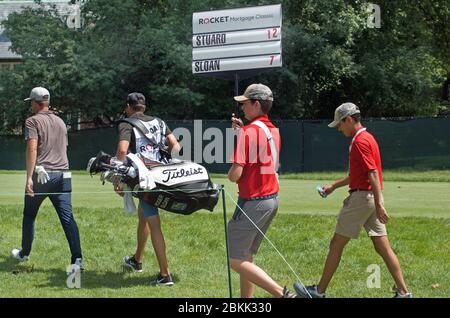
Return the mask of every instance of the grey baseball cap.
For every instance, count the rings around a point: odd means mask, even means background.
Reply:
[[[266,100],[273,101],[273,94],[270,88],[265,85],[258,83],[260,84],[252,84],[248,86],[243,95],[233,97],[235,101],[242,102],[252,99],[259,100]]]
[[[26,101],[33,100],[37,102],[50,101],[50,94],[48,90],[46,88],[42,87],[36,87],[32,89],[29,97],[23,100]]]
[[[335,109],[334,120],[327,126],[331,128],[336,128],[343,119],[349,116],[360,113],[359,107],[352,103],[344,103]]]

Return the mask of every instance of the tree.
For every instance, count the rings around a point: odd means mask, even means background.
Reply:
[[[74,102],[77,98],[71,93],[74,83],[72,74],[76,73],[75,55],[76,39],[72,30],[68,29],[58,15],[55,6],[48,11],[41,7],[36,9],[27,9],[20,13],[12,13],[4,24],[6,28],[6,34],[12,41],[12,50],[23,56],[26,62],[17,66],[12,73],[7,69],[0,72],[2,95],[0,106],[5,113],[9,127],[14,127],[22,123],[29,109],[29,104],[22,101],[28,95],[31,88],[40,85],[48,87],[53,93],[52,100],[55,105],[61,105],[63,110]],[[23,23],[24,19],[28,22]]]
[[[13,50],[24,57],[25,62],[12,70],[0,69],[0,110],[7,122],[2,131],[10,131],[22,124],[29,108],[22,100],[33,86],[40,85],[48,87],[52,93],[52,105],[62,112],[68,121],[81,115],[88,119],[101,115],[116,119],[123,109],[125,96],[132,91],[140,91],[146,95],[151,113],[165,118],[180,119],[227,119],[234,110],[234,83],[203,76],[193,76],[191,70],[192,12],[271,4],[273,1],[245,0],[146,0],[90,0],[84,2],[82,8],[83,27],[79,30],[68,29],[59,16],[55,8],[48,10],[41,7],[10,15],[4,25],[7,35],[13,42]],[[449,72],[448,25],[449,8],[444,0],[413,2],[404,0],[394,1],[383,0],[377,1],[381,9],[381,29],[373,29],[366,26],[368,1],[288,0],[282,2],[283,12],[283,67],[240,82],[241,90],[252,82],[264,82],[273,88],[276,100],[271,116],[282,119],[311,118],[330,118],[335,107],[342,102],[351,100],[360,105],[365,116],[434,116],[442,107],[439,99],[448,97]]]

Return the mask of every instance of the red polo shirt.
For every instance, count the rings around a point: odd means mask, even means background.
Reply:
[[[267,115],[263,115],[255,118],[250,123],[239,130],[236,147],[233,157],[233,163],[239,164],[244,168],[241,176],[237,183],[239,191],[239,197],[246,199],[262,196],[272,195],[278,193],[279,187],[277,177],[274,170],[269,142],[263,130],[258,126],[252,123],[258,120],[264,123],[271,131],[278,153],[279,159],[280,145],[280,138],[279,131],[269,119]]]
[[[383,188],[382,179],[382,169],[380,153],[378,145],[373,135],[366,131],[363,131],[356,137],[351,146],[351,150],[349,154],[349,163],[350,167],[349,171],[350,183],[349,185],[350,189],[363,189],[372,190],[368,176],[368,171],[377,169],[381,188]]]

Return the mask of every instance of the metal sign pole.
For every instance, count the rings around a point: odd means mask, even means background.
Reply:
[[[235,74],[235,96],[238,96],[239,94],[239,75],[237,71]],[[235,101],[235,112],[236,118],[239,118],[239,102]]]
[[[229,292],[229,298],[233,298],[232,295],[231,271],[230,266],[229,242],[228,239],[227,218],[226,205],[225,198],[224,185],[221,185],[222,198],[223,204],[224,227],[225,231],[225,240],[227,259],[228,280]]]

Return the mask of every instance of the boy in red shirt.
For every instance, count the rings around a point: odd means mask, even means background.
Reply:
[[[337,188],[349,185],[349,195],[345,200],[339,215],[334,235],[330,243],[330,249],[319,285],[307,286],[306,290],[297,284],[294,285],[298,294],[304,297],[324,298],[326,289],[340,263],[341,256],[344,248],[351,238],[357,239],[363,225],[375,248],[383,259],[394,280],[396,285],[394,298],[412,298],[412,294],[408,292],[398,259],[391,247],[388,239],[385,225],[388,221],[389,217],[384,206],[382,191],[382,168],[379,148],[375,139],[360,122],[361,117],[359,108],[352,103],[344,103],[337,108],[335,112],[334,121],[327,126],[331,128],[336,128],[346,136],[352,138],[349,148],[349,175],[337,181],[330,185],[324,186],[320,194],[324,196],[330,194]]]
[[[251,84],[242,95],[233,98],[241,104],[246,119],[251,122],[245,127],[240,119],[232,117],[232,126],[237,132],[237,144],[233,160],[233,164],[228,173],[229,180],[238,184],[239,192],[238,205],[228,226],[231,266],[240,276],[240,284],[241,298],[252,298],[256,285],[264,289],[275,297],[296,298],[295,294],[277,284],[271,277],[253,262],[253,255],[257,253],[263,237],[261,232],[265,233],[268,229],[277,212],[279,203],[278,196],[279,187],[276,173],[280,148],[280,139],[278,130],[270,121],[267,115],[272,106],[273,94],[269,87],[261,84]]]

